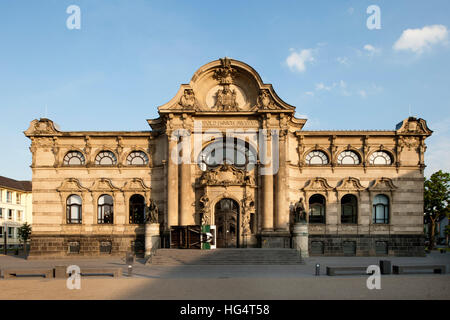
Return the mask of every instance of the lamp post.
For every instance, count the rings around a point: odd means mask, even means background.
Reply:
[[[4,254],[7,255],[7,234],[8,236],[7,229],[7,225],[5,221],[4,224],[4,231],[3,235],[4,239]]]

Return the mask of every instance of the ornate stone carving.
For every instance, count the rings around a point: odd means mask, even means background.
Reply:
[[[250,215],[254,212],[255,208],[255,204],[253,196],[251,194],[247,194],[243,200],[242,201],[242,206],[244,210],[243,211],[241,215],[242,219],[241,225],[242,229],[244,235],[249,234],[251,233],[250,224]]]
[[[373,181],[371,185],[368,188],[369,191],[392,191],[397,189],[397,186],[395,186],[392,180],[392,179],[386,177],[382,177]]]
[[[210,206],[209,199],[206,194],[202,196],[199,201],[200,205],[200,211],[201,215],[202,225],[209,225],[210,223]]]
[[[38,120],[33,120],[30,124],[29,128],[25,131],[25,135],[27,136],[38,135],[55,135],[60,133],[53,121],[50,120],[45,118],[42,118]]]
[[[400,149],[404,149],[403,148],[405,145],[410,151],[412,148],[416,148],[418,147],[420,143],[418,138],[413,136],[401,136],[399,142]]]
[[[145,222],[148,223],[152,224],[160,222],[158,220],[159,214],[159,210],[154,200],[150,199],[149,204],[145,209]]]
[[[219,83],[223,85],[232,83],[234,78],[236,74],[236,70],[231,67],[231,63],[230,59],[229,59],[225,57],[225,58],[220,59],[222,67],[216,69],[214,73],[214,77]]]
[[[422,134],[429,135],[433,132],[428,128],[425,120],[420,118],[418,119],[414,117],[410,117],[397,124],[396,129],[397,133],[410,134]]]
[[[361,184],[359,179],[352,177],[348,177],[344,179],[336,186],[336,191],[361,191],[365,189]]]
[[[269,92],[270,91],[266,89],[262,89],[257,99],[257,103],[256,108],[257,108],[265,110],[272,110],[277,108]]]
[[[239,107],[236,99],[237,95],[235,89],[231,90],[228,84],[223,85],[223,89],[219,89],[216,93],[216,100],[214,106],[217,112],[218,111],[239,111]]]
[[[194,92],[192,89],[185,89],[184,92],[183,96],[180,99],[179,104],[185,109],[194,109],[196,106],[196,100]]]
[[[228,185],[232,184],[237,185],[245,183],[245,174],[244,170],[237,169],[234,167],[226,163],[212,170],[207,171],[202,174],[200,181],[201,185]]]

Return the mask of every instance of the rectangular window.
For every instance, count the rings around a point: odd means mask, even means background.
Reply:
[[[0,219],[3,218],[3,208],[0,208]]]
[[[2,198],[3,192],[2,188],[1,190],[0,188],[0,202],[4,201],[3,200],[3,196]]]
[[[21,204],[21,195],[22,194],[18,193],[16,195],[16,204]]]
[[[22,211],[17,211],[17,221],[21,221],[22,219]]]
[[[4,227],[0,226],[0,237],[3,238],[4,234]]]
[[[8,219],[11,220],[13,219],[13,210],[12,209],[8,209]]]
[[[6,193],[6,199],[8,203],[11,203],[12,201],[12,192],[8,191]]]
[[[14,238],[14,228],[10,227],[8,227],[8,238]]]

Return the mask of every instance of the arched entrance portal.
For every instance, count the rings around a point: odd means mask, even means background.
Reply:
[[[239,205],[235,200],[224,198],[218,202],[215,206],[215,223],[217,230],[217,248],[234,248],[239,247]]]

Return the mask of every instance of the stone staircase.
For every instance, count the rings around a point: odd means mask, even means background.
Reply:
[[[151,265],[293,265],[302,264],[302,260],[299,253],[293,249],[269,249],[253,248],[251,249],[225,249],[205,250],[183,249],[158,249],[150,261]]]

